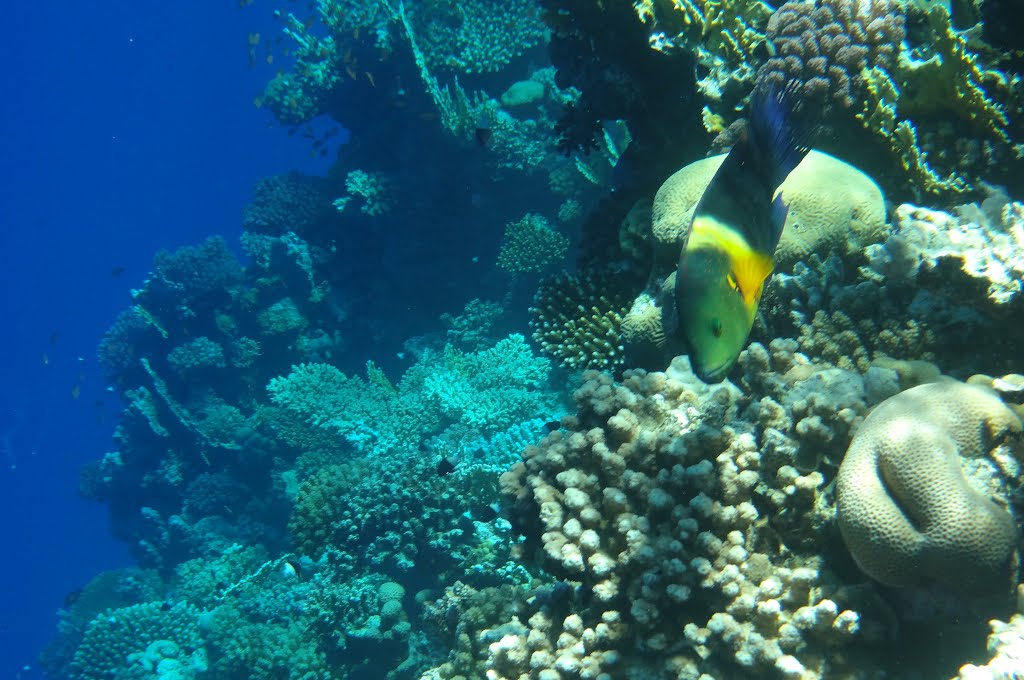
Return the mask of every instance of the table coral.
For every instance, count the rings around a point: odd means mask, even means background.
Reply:
[[[1019,536],[1012,517],[1005,508],[970,484],[961,469],[961,459],[984,459],[991,451],[1021,433],[1021,421],[991,392],[950,379],[910,389],[886,400],[869,415],[853,440],[837,476],[837,518],[846,543],[858,565],[870,576],[888,585],[935,585],[958,592],[1009,588],[1009,564]]]

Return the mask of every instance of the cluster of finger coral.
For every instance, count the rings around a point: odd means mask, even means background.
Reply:
[[[466,464],[443,478],[436,475],[436,459],[428,459],[416,451],[408,452],[396,451],[387,459],[372,458],[360,463],[327,466],[305,480],[300,487],[289,527],[293,542],[302,553],[316,559],[329,552],[334,560],[358,572],[369,570],[384,573],[411,586],[416,583],[416,570],[430,569],[439,574],[449,572],[466,580],[475,563],[483,561],[488,551],[504,552],[507,560],[508,548],[493,544],[489,535],[479,534],[474,521],[487,506],[487,499],[496,495],[497,473]]]
[[[767,60],[758,73],[758,86],[782,89],[794,82],[801,83],[803,96],[824,105],[847,108],[862,100],[864,87],[863,74],[866,69],[877,68],[888,71],[894,66],[905,32],[905,21],[901,4],[892,0],[869,0],[862,2],[847,2],[843,0],[822,0],[816,3],[786,2],[773,14],[768,24],[767,37],[774,47],[774,55]]]
[[[625,677],[628,669],[644,669],[645,677],[696,677],[703,671],[718,677],[737,673],[775,672],[785,677],[819,677],[846,662],[825,657],[858,641],[864,622],[851,594],[826,568],[820,549],[827,536],[828,499],[822,474],[802,466],[802,457],[844,446],[849,430],[867,409],[860,375],[816,367],[784,347],[771,353],[760,347],[761,359],[747,359],[749,381],[775,393],[752,406],[731,386],[704,387],[678,362],[666,373],[627,371],[621,384],[597,372],[588,372],[576,395],[578,416],[562,420],[566,427],[524,453],[524,462],[502,477],[521,526],[534,542],[546,570],[584,586],[571,612],[559,614],[541,608],[488,647],[489,677]],[[761,422],[755,429],[741,415],[741,409]]]

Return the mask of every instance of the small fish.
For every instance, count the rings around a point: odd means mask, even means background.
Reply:
[[[51,345],[56,345],[60,337],[60,330],[54,330],[50,336],[49,341]]]
[[[291,559],[286,559],[282,567],[282,574],[288,578],[301,579],[303,574],[301,565],[297,560]]]
[[[48,354],[44,352],[42,355],[42,361],[43,365],[49,365],[50,361]]]
[[[493,131],[487,127],[477,127],[474,132],[474,137],[477,145],[483,148],[489,148],[490,145],[493,139]]]
[[[63,602],[64,608],[67,609],[71,608],[78,600],[82,594],[82,589],[75,589],[68,592],[65,596]]]
[[[81,393],[81,388],[79,385],[75,385],[71,390],[71,395],[72,399],[77,400]]]
[[[789,210],[775,190],[808,153],[817,127],[799,122],[798,89],[758,91],[752,98],[749,125],[717,171],[699,201],[679,259],[675,283],[676,333],[685,342],[693,371],[703,381],[713,383],[725,379],[747,342],[762,294],[774,266],[773,256]]]
[[[439,476],[446,476],[452,473],[455,469],[458,462],[458,456],[447,456],[442,458],[437,464],[436,471]]]
[[[121,276],[126,270],[126,268],[122,266],[115,266],[111,268],[110,274],[113,278],[117,278]]]
[[[474,513],[474,519],[485,523],[490,522],[497,518],[500,514],[501,506],[499,502],[495,501],[481,508]]]
[[[553,420],[545,423],[545,428],[548,432],[552,432],[561,429],[562,425],[561,420]]]

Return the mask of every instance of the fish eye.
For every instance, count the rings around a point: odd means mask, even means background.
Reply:
[[[721,337],[722,333],[722,325],[720,319],[716,317],[711,320],[711,330],[713,334],[716,338]]]
[[[735,291],[739,291],[739,285],[737,277],[736,278],[735,273],[730,271],[727,277],[727,282],[730,287]]]

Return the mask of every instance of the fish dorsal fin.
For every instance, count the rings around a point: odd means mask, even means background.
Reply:
[[[730,263],[729,283],[742,297],[746,305],[751,308],[759,302],[763,284],[774,268],[772,255],[753,248],[744,236],[739,232],[709,215],[699,215],[694,218],[687,239],[686,250],[704,248],[717,250],[726,254]]]

